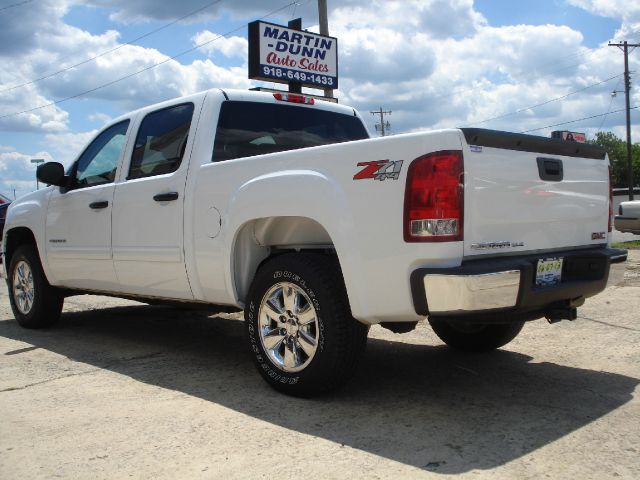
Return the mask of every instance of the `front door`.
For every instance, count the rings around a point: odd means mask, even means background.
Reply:
[[[67,191],[57,189],[52,193],[47,210],[46,223],[46,253],[54,284],[77,288],[95,290],[117,291],[119,287],[114,268],[111,250],[112,215],[114,188],[114,180],[124,147],[129,119],[114,125],[101,132],[89,145],[70,170],[70,183]]]

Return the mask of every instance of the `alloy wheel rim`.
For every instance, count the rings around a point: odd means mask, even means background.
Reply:
[[[261,302],[258,315],[260,340],[265,351],[276,366],[286,372],[299,372],[308,366],[316,354],[319,341],[320,332],[316,310],[308,295],[299,286],[288,282],[283,282],[272,286],[266,293]]]
[[[19,261],[14,268],[13,279],[13,295],[17,309],[23,314],[25,315],[29,314],[32,308],[35,294],[35,289],[32,270],[27,262],[23,261]]]

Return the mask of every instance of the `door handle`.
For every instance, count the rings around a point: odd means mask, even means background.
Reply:
[[[108,206],[108,201],[97,201],[99,202],[94,202],[90,203],[89,207],[94,210],[107,208]]]
[[[558,182],[563,180],[563,165],[562,160],[550,158],[538,157],[537,162],[539,174],[540,179],[546,181],[554,181]]]
[[[178,192],[168,192],[170,193],[166,193],[158,194],[153,197],[154,201],[161,202],[172,201],[176,200],[180,197],[179,196]]]

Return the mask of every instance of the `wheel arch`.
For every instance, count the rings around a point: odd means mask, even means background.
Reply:
[[[4,248],[5,252],[5,260],[7,263],[7,269],[11,259],[17,248],[23,245],[32,245],[40,255],[34,233],[27,227],[14,227],[6,232],[6,244]]]
[[[317,221],[309,217],[295,216],[275,216],[263,218],[253,219],[243,224],[238,230],[232,245],[231,264],[231,280],[235,296],[240,302],[244,303],[251,284],[258,270],[263,263],[275,256],[294,251],[322,252],[337,258],[334,242],[327,230]]]

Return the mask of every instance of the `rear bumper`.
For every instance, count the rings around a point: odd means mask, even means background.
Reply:
[[[608,286],[618,283],[623,279],[627,250],[605,248],[582,250],[574,250],[523,256],[465,261],[460,267],[440,269],[422,268],[415,270],[411,276],[412,295],[416,312],[421,315],[449,316],[481,314],[496,311],[530,312],[541,311],[559,305],[579,305],[584,299],[600,292]],[[541,287],[535,285],[537,260],[541,259],[563,257],[562,281],[557,285]]]

